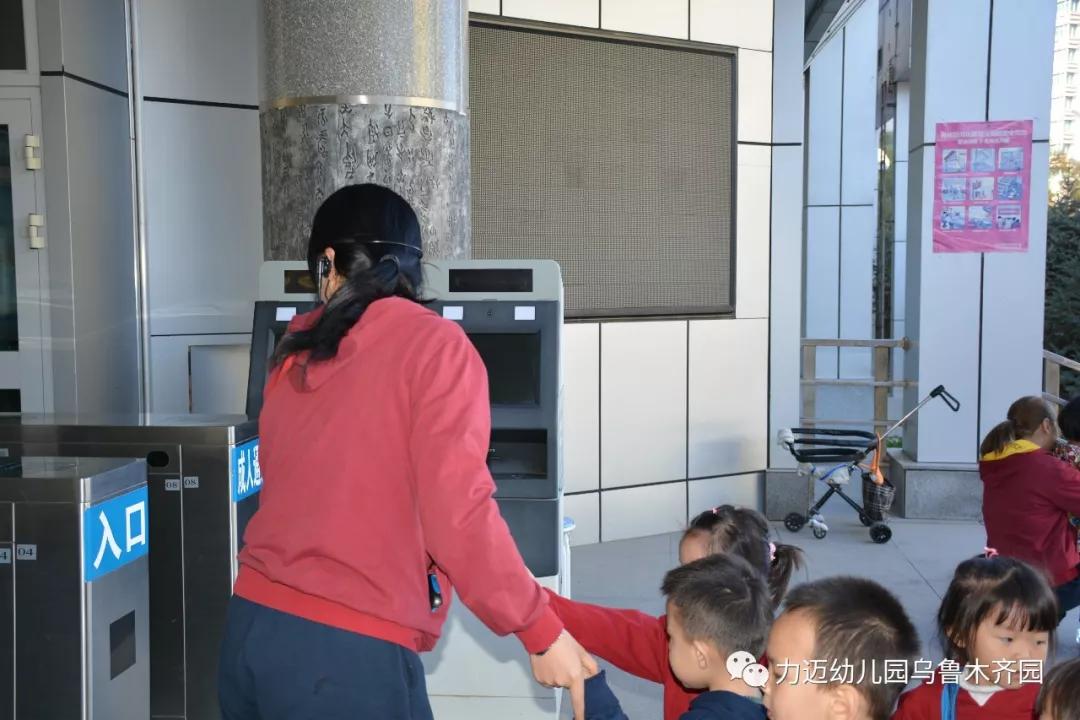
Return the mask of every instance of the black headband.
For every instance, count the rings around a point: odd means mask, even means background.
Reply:
[[[356,239],[359,243],[367,245],[381,245],[401,248],[409,251],[413,253],[419,258],[423,258],[423,250],[417,247],[406,243],[393,241],[375,240],[368,240]]]

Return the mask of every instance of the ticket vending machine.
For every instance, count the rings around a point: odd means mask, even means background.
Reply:
[[[476,347],[488,370],[492,415],[492,435],[488,463],[497,488],[496,500],[526,563],[543,586],[569,596],[569,548],[563,541],[562,486],[562,347],[563,291],[559,266],[553,261],[477,261],[444,261],[433,265],[425,277],[428,297],[436,299],[429,307],[461,325]],[[525,652],[516,637],[497,638],[473,614],[458,603],[452,609],[436,650],[422,656],[427,672],[427,685],[435,717],[447,720],[494,718],[548,719],[558,717],[562,691],[543,688],[533,680]]]
[[[425,263],[425,297],[433,311],[462,326],[479,353],[488,371],[492,418],[492,434],[488,462],[496,487],[495,499],[527,566],[544,586],[569,595],[569,549],[563,540],[561,411],[563,291],[559,266],[551,261],[450,260]],[[497,638],[459,602],[454,603],[436,651],[423,656],[434,715],[442,720],[475,720],[479,717],[556,718],[562,692],[539,687],[532,678],[526,655],[516,638]],[[272,349],[294,315],[312,310],[316,303],[305,262],[264,264],[260,278],[260,299],[255,308],[247,413],[257,418]]]
[[[538,578],[558,575],[562,521],[561,386],[562,283],[558,265],[551,261],[445,261],[433,265],[425,277],[427,297],[436,298],[428,307],[462,326],[482,358],[488,371],[492,426],[488,465],[497,487],[496,499],[527,564]]]

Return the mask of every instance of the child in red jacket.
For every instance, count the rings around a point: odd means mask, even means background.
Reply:
[[[943,663],[928,681],[901,696],[894,720],[1031,720],[1039,691],[1043,665],[1049,653],[1051,638],[1058,624],[1057,600],[1043,573],[1022,561],[994,555],[967,560],[959,565],[938,613],[938,626],[947,661]]]
[[[980,476],[983,483],[983,515],[988,545],[1003,555],[1028,562],[1049,575],[1057,595],[1061,617],[1070,609],[1080,605],[1080,560],[1076,532],[1069,522],[1069,515],[1080,515],[1080,470],[1061,462],[1049,453],[1058,442],[1058,430],[1053,411],[1043,398],[1031,396],[1019,399],[1009,408],[1007,420],[990,431],[981,446]]]
[[[667,599],[667,629],[671,639],[669,662],[673,672],[685,686],[703,689],[679,720],[768,720],[759,688],[766,682],[766,668],[753,662],[753,657],[762,655],[773,616],[773,609],[765,580],[759,570],[736,555],[714,554],[671,570],[664,579],[662,590]],[[607,683],[604,672],[600,672],[588,680],[585,687],[585,720],[629,720]]]
[[[654,617],[636,610],[613,609],[573,601],[549,592],[550,604],[568,631],[589,651],[631,674],[663,685],[664,720],[675,720],[688,710],[698,691],[688,690],[677,680],[670,667],[666,616]],[[679,549],[679,562],[683,565],[713,554],[738,555],[765,574],[774,609],[783,600],[792,572],[802,566],[802,552],[796,546],[772,544],[767,520],[755,510],[724,505],[697,515],[683,535]]]

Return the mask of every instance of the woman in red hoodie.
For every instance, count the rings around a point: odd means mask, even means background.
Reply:
[[[1080,471],[1056,459],[1050,452],[1057,442],[1058,432],[1052,409],[1042,398],[1031,396],[1016,401],[1009,409],[1006,421],[992,429],[981,445],[980,475],[983,482],[983,516],[989,545],[1002,555],[1023,560],[1046,572],[1052,583],[1059,601],[1061,617],[1069,610],[1080,605],[1080,554],[1077,549],[1076,532],[1070,525],[1069,514],[1080,515]]]
[[[423,669],[417,653],[435,646],[454,587],[469,608],[497,634],[515,633],[531,656],[534,675],[547,686],[576,686],[575,700],[583,706],[583,679],[596,665],[565,630],[519,554],[493,498],[494,486],[485,463],[491,434],[486,368],[462,329],[420,305],[422,239],[416,215],[406,201],[388,189],[371,184],[345,187],[327,198],[314,217],[307,259],[324,305],[294,320],[276,350],[259,421],[263,484],[259,508],[247,527],[218,670],[223,720],[298,720],[312,718],[369,718],[381,720],[431,720]]]

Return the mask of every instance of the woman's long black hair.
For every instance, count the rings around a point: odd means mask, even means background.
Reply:
[[[272,366],[276,367],[293,354],[310,350],[308,361],[314,362],[334,358],[343,338],[374,301],[395,296],[419,302],[422,282],[421,258],[422,246],[420,227],[415,212],[406,200],[390,189],[373,184],[360,184],[340,188],[324,201],[315,214],[307,252],[308,268],[318,288],[325,279],[318,276],[318,263],[328,247],[334,250],[333,266],[344,282],[327,301],[321,315],[311,328],[287,333],[278,344],[272,358]]]

